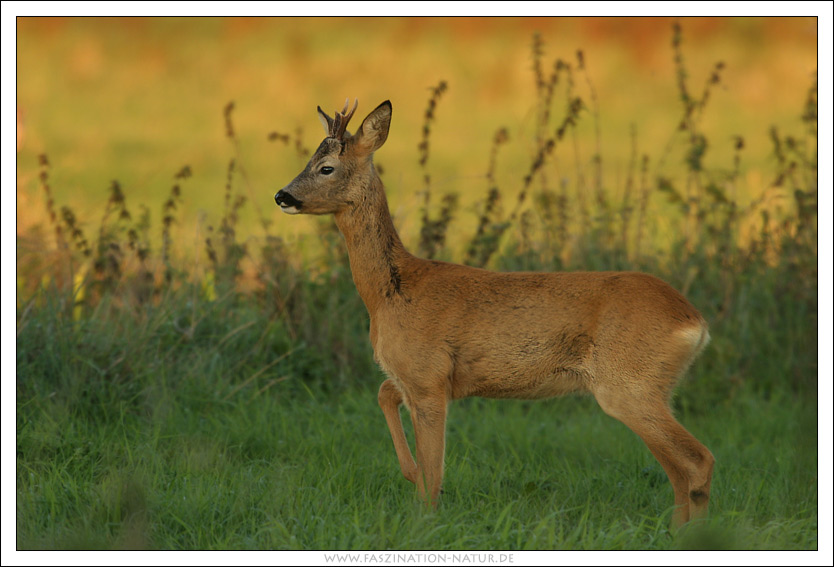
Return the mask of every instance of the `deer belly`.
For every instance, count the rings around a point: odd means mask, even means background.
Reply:
[[[452,398],[459,398],[475,396],[491,398],[503,398],[534,399],[555,397],[575,393],[588,392],[587,376],[583,371],[569,368],[561,368],[546,372],[532,372],[521,374],[508,373],[504,374],[473,375],[457,374],[453,375]]]
[[[454,358],[454,369],[452,375],[452,393],[455,398],[471,396],[532,399],[559,396],[572,393],[588,391],[588,373],[586,364],[591,353],[592,343],[584,334],[568,340],[561,336],[540,340],[520,338],[495,348],[489,353],[461,352]]]

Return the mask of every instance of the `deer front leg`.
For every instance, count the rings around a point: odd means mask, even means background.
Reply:
[[[378,396],[378,402],[384,414],[391,435],[402,472],[406,479],[413,483],[417,483],[417,466],[407,443],[402,424],[399,408],[403,401],[402,394],[392,379],[387,379],[381,385]]]
[[[444,395],[412,402],[411,416],[414,427],[416,442],[417,464],[417,486],[419,498],[430,508],[436,508],[441,488],[443,473],[445,441],[446,399]]]

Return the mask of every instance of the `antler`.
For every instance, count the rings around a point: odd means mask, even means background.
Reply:
[[[336,111],[335,116],[332,122],[329,122],[329,131],[328,136],[341,140],[343,137],[348,124],[358,106],[358,99],[356,100],[352,109],[348,113],[349,99],[347,97],[343,110],[340,112]]]

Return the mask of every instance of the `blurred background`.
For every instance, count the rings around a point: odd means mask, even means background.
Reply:
[[[71,207],[84,227],[98,223],[111,181],[119,180],[129,207],[145,204],[155,225],[176,172],[188,164],[194,176],[184,185],[179,238],[193,238],[195,223],[221,214],[228,161],[234,156],[247,177],[234,188],[250,202],[241,209],[240,234],[256,229],[253,204],[274,221],[272,229],[284,236],[309,233],[315,220],[279,218],[271,196],[296,175],[323,135],[315,110],[319,104],[328,112],[341,108],[346,97],[359,98],[358,121],[383,100],[391,99],[394,111],[391,135],[378,156],[393,212],[407,245],[415,243],[423,184],[418,150],[430,89],[444,80],[449,87],[436,106],[427,168],[435,191],[460,195],[463,228],[477,216],[465,214],[487,189],[486,173],[494,132],[505,127],[510,138],[497,160],[495,177],[508,199],[518,193],[536,147],[537,103],[533,48],[534,33],[541,37],[540,65],[546,78],[558,59],[577,67],[577,50],[583,50],[586,75],[574,74],[574,85],[558,84],[552,111],[557,124],[565,113],[568,88],[587,104],[564,160],[590,172],[595,153],[602,155],[605,186],[614,199],[623,194],[634,130],[637,153],[649,155],[655,175],[665,148],[674,137],[682,114],[672,43],[672,18],[18,18],[17,56],[18,152],[18,234],[45,223],[45,196],[38,179],[38,155],[47,154],[55,205]],[[711,141],[705,158],[711,168],[732,170],[734,137],[744,137],[743,178],[734,197],[742,204],[757,199],[773,176],[774,158],[768,129],[794,130],[817,65],[817,30],[815,18],[681,18],[681,50],[693,96],[703,91],[717,62],[724,62],[720,84],[712,91],[700,125]],[[223,109],[232,100],[237,151],[226,134]],[[664,167],[679,168],[682,160],[671,156]]]

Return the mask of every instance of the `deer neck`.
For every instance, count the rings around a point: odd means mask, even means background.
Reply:
[[[359,294],[365,304],[369,314],[373,315],[381,304],[402,299],[401,278],[403,265],[411,256],[404,247],[396,231],[388,207],[383,185],[376,173],[372,172],[370,179],[362,190],[363,198],[352,206],[335,214],[335,221],[346,242],[353,279]]]

